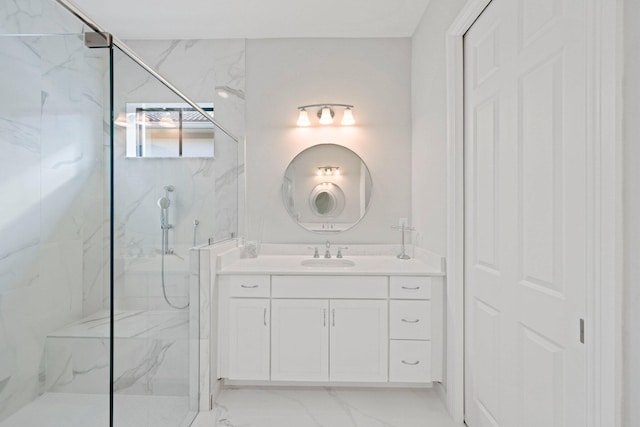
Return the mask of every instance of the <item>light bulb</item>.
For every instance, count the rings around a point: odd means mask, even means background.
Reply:
[[[297,125],[300,126],[310,126],[310,122],[307,111],[305,109],[301,109],[299,113],[299,116],[297,121]]]
[[[343,125],[351,125],[355,124],[355,122],[352,111],[350,107],[347,107],[344,112],[343,117],[341,123]]]
[[[331,124],[333,123],[332,110],[328,107],[323,107],[321,111],[321,116],[319,122],[319,123],[324,125]]]

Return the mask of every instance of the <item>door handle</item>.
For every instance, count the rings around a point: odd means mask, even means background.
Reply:
[[[419,364],[420,362],[421,361],[409,362],[405,361],[407,360],[402,360],[401,362],[406,365],[414,366]]]
[[[335,327],[335,309],[332,309],[332,326]]]
[[[324,309],[323,310],[323,327],[324,327],[328,326],[326,324],[327,319],[326,315],[327,315],[326,311],[328,310]]]
[[[401,319],[401,321],[406,323],[410,323],[414,324],[419,322],[421,320],[419,319],[412,320],[404,319],[405,318]]]
[[[263,321],[264,326],[267,326],[267,308],[264,308]]]

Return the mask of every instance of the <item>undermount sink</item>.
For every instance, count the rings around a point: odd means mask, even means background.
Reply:
[[[312,259],[306,259],[301,261],[301,265],[308,267],[327,267],[331,268],[344,267],[351,267],[355,266],[355,262],[349,259],[333,258],[314,258]]]

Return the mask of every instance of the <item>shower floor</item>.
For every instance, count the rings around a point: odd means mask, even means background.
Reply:
[[[109,400],[107,395],[67,393],[45,393],[24,407],[4,421],[0,423],[0,427],[108,427]],[[194,412],[185,417],[184,409],[188,404],[188,397],[157,396],[116,395],[114,405],[114,425],[118,427],[187,427],[196,414]]]
[[[189,311],[117,311],[115,315],[115,370],[114,425],[118,427],[187,427],[196,414],[190,412],[189,388],[190,356],[198,352],[188,348],[197,340],[189,338]],[[108,311],[101,311],[72,323],[48,335],[45,347],[46,392],[0,423],[0,427],[108,427],[109,399],[108,395],[110,316]]]

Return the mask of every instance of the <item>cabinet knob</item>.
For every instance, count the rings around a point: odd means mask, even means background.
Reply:
[[[420,362],[421,361],[409,362],[405,360],[402,360],[401,362],[406,365],[414,366],[419,364]]]

